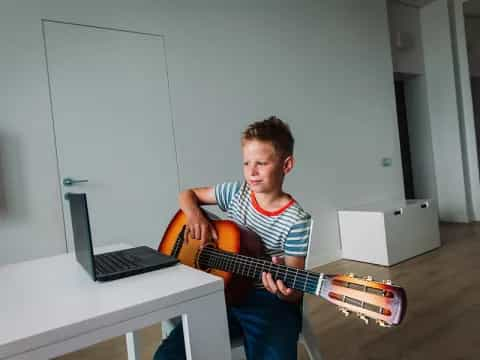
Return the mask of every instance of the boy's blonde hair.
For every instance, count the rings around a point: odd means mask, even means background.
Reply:
[[[246,141],[251,140],[256,140],[266,142],[270,142],[273,146],[278,154],[285,158],[289,156],[293,155],[294,139],[288,125],[280,119],[275,116],[270,116],[269,118],[259,121],[257,121],[249,125],[244,131],[241,138],[242,144]]]

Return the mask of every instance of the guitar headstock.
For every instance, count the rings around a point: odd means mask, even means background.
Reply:
[[[407,303],[406,293],[403,288],[393,285],[389,279],[382,282],[375,281],[372,277],[358,277],[353,274],[347,275],[323,275],[323,282],[320,294],[323,298],[332,303],[337,305],[342,313],[347,316],[351,313],[355,313],[364,321],[368,324],[370,318],[376,320],[377,324],[383,327],[389,327],[399,325],[405,315]]]

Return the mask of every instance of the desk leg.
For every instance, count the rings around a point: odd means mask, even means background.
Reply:
[[[128,360],[140,360],[141,358],[141,345],[140,340],[139,331],[135,331],[133,332],[129,332],[125,334],[126,340],[127,356]]]
[[[185,347],[187,360],[222,360],[231,359],[231,353],[226,312],[225,298],[223,292],[216,292],[206,297],[200,301],[196,301],[195,308],[182,315],[182,322],[184,331]]]

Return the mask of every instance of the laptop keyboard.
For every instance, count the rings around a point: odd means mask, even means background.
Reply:
[[[103,274],[119,272],[122,271],[132,269],[139,267],[139,264],[131,260],[127,257],[120,253],[110,253],[106,254],[95,255],[95,265],[98,272]]]

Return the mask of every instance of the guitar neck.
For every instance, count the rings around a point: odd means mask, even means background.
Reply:
[[[232,253],[225,252],[214,248],[207,248],[200,253],[199,261],[202,266],[208,268],[213,268],[229,272],[252,279],[261,280],[262,272],[267,272],[272,274],[273,279],[283,281],[287,287],[314,295],[320,295],[321,287],[324,274],[320,274],[288,266],[275,264],[269,261]]]

